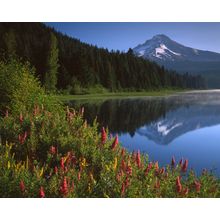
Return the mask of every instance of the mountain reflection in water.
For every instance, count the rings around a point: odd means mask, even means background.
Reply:
[[[205,167],[212,169],[216,168],[220,169],[220,161],[215,154],[220,152],[220,139],[218,133],[220,134],[220,114],[220,92],[215,92],[189,93],[167,97],[153,98],[134,98],[107,100],[96,103],[75,101],[68,104],[76,108],[84,106],[85,110],[85,117],[88,122],[92,123],[96,117],[101,127],[108,127],[110,132],[114,134],[119,134],[119,139],[125,147],[132,151],[139,149],[149,154],[150,159],[157,160],[163,164],[169,163],[170,158],[174,155],[179,158],[184,157],[198,160],[191,163],[196,170],[200,170]],[[202,164],[201,160],[204,156],[209,157],[210,163],[206,157]],[[205,130],[205,134],[199,134]],[[213,140],[212,146],[209,146]],[[204,136],[207,139],[203,140]],[[211,155],[214,155],[213,159]]]

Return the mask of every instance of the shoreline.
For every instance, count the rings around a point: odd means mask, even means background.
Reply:
[[[160,90],[162,91],[158,91],[140,92],[118,92],[114,93],[108,92],[110,93],[94,94],[76,95],[55,95],[56,98],[60,101],[68,101],[81,100],[94,99],[92,100],[99,99],[115,99],[126,98],[145,97],[149,97],[147,98],[156,97],[162,97],[167,96],[184,93],[185,92],[191,92],[188,90]]]

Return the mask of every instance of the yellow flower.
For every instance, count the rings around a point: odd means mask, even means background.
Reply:
[[[40,171],[39,177],[40,175],[40,178],[43,174],[44,170],[43,166]]]
[[[86,165],[86,158],[82,158],[80,164],[82,168],[83,166],[83,169]]]
[[[113,166],[113,170],[116,170],[118,162],[117,157],[115,157]]]

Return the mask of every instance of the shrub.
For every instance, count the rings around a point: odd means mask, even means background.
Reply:
[[[15,116],[10,114],[1,119],[0,124],[0,132],[2,136],[2,144],[0,144],[0,196],[3,197],[219,197],[220,189],[219,180],[206,171],[202,175],[197,177],[192,170],[187,172],[188,164],[187,160],[180,164],[176,164],[173,158],[171,164],[161,168],[157,162],[150,162],[147,156],[136,152],[130,153],[126,150],[122,148],[117,138],[109,138],[108,132],[103,127],[101,135],[97,130],[97,125],[94,121],[94,126],[90,126],[82,119],[83,109],[78,113],[73,110],[67,109],[62,115],[52,112],[37,107],[28,114]]]
[[[0,110],[4,112],[7,108],[16,113],[21,112],[30,111],[36,105],[40,105],[42,104],[50,110],[53,108],[58,108],[59,104],[56,100],[50,96],[45,94],[44,90],[42,89],[38,80],[34,76],[34,69],[30,67],[28,63],[23,64],[23,63],[15,59],[10,59],[12,60],[6,62],[2,61],[0,63]]]

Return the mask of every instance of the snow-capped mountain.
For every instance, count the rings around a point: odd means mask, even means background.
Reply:
[[[140,44],[133,49],[133,51],[136,56],[155,61],[160,65],[162,65],[168,69],[175,70],[181,74],[187,72],[191,74],[201,75],[205,78],[208,88],[220,88],[220,53],[213,52],[209,51],[206,51],[188,47],[176,42],[168,37],[162,34],[155,36],[151,39],[142,44]]]
[[[137,56],[156,61],[163,62],[187,61],[204,62],[209,62],[220,61],[220,54],[215,52],[205,51],[193,48],[187,47],[170,39],[170,38],[165,35],[161,34],[162,35],[157,35],[152,38],[153,39],[148,40],[144,43],[139,45],[133,49],[134,52]]]

